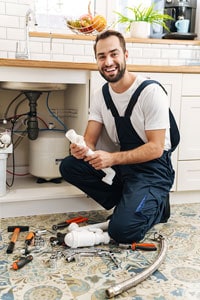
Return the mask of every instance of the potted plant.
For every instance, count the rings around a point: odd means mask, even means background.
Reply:
[[[127,24],[126,31],[130,31],[130,33],[131,37],[144,38],[148,38],[150,35],[150,26],[156,24],[161,26],[167,30],[168,31],[170,31],[166,23],[167,20],[174,20],[171,16],[167,14],[163,14],[159,11],[154,9],[154,4],[148,7],[144,7],[143,8],[141,4],[139,6],[135,7],[126,7],[126,8],[132,15],[132,17],[126,16],[118,12],[114,12],[118,15],[118,19],[116,23],[125,23]]]

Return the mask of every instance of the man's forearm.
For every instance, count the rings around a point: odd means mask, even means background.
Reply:
[[[146,144],[141,146],[135,149],[126,151],[116,152],[112,153],[112,165],[119,165],[132,164],[141,163],[155,159],[161,157],[163,153],[163,148],[158,146],[153,143],[148,143]]]

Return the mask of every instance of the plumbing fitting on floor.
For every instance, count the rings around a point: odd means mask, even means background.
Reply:
[[[87,147],[86,146],[86,142],[85,144],[84,137],[80,135],[79,135],[74,131],[76,130],[71,129],[66,132],[66,136],[69,140],[71,142],[79,146]],[[110,167],[108,168],[103,168],[102,170],[106,175],[106,176],[102,178],[102,181],[110,185],[112,185],[113,179],[115,175],[115,171]],[[89,149],[87,153],[86,152],[86,156],[90,156],[90,155],[94,154],[94,151],[90,149]]]
[[[85,247],[97,245],[102,244],[107,244],[110,242],[110,238],[107,232],[103,232],[103,230],[99,228],[91,228],[87,230],[86,229],[78,230],[73,230],[67,234],[65,236],[64,241],[67,246],[72,248]]]

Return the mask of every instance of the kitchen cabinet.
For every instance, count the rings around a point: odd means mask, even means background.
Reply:
[[[178,160],[177,191],[200,190],[200,136],[199,132],[200,124],[200,84],[199,86],[200,79],[200,75],[183,74],[182,89],[182,93],[180,111],[180,125],[181,143],[180,141]]]

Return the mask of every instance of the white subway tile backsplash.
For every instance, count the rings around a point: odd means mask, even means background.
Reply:
[[[141,58],[143,55],[143,49],[141,48],[130,48],[126,47],[129,49],[127,49],[129,54],[129,58]]]
[[[25,40],[25,33],[24,29],[8,28],[7,31],[7,39],[10,40]]]
[[[75,55],[75,56],[78,55],[84,55],[84,45],[79,42],[79,44],[74,45],[74,43],[70,45],[71,44],[65,44],[64,47],[64,54],[68,54]]]
[[[166,57],[170,58],[174,58],[178,59],[179,53],[180,52],[176,49],[171,49],[167,48],[169,49],[161,49],[161,57],[164,58],[168,58]]]
[[[6,29],[7,28],[0,27],[0,39],[6,39],[6,31],[7,33]]]
[[[78,56],[74,57],[74,62],[86,62],[90,63],[91,61],[91,56],[80,56],[76,55]]]
[[[27,9],[27,5],[20,4],[16,3],[17,4],[9,3],[10,2],[6,3],[6,14],[12,16],[23,16],[25,17]]]
[[[0,15],[5,15],[6,12],[5,7],[5,3],[1,2],[0,3]]]
[[[39,44],[39,42],[34,42],[30,41],[29,46],[30,44],[30,53],[43,53],[42,48],[42,40]]]
[[[187,65],[186,60],[182,59],[169,59],[169,66],[173,66],[173,65],[177,66],[186,65],[186,63]]]
[[[184,59],[194,59],[196,58],[195,51],[193,50],[181,50],[183,49],[179,50],[179,58]]]
[[[166,65],[165,66],[169,65],[169,63],[168,59],[153,59],[155,58],[151,59],[151,65],[157,65],[161,66],[164,65],[162,66]]]
[[[154,57],[158,58],[161,57],[161,49],[150,49],[152,48],[146,49],[147,48],[143,49],[143,57],[148,58],[153,58],[151,57],[156,58]]]
[[[74,59],[73,55],[65,55],[53,54],[52,56],[52,60],[57,61],[72,62],[74,61]]]
[[[8,56],[8,52],[6,51],[0,51],[0,57],[3,58],[10,58]]]
[[[18,28],[19,26],[19,17],[4,15],[0,15],[0,26],[6,28],[10,28],[8,27],[14,28]]]
[[[7,51],[7,52],[11,51],[15,51],[16,49],[16,41],[4,39],[1,39],[0,44],[0,51]]]
[[[94,56],[94,52],[93,47],[92,45],[85,45],[84,48],[85,55],[87,55]]]
[[[138,65],[148,65],[152,62],[151,61],[150,59],[140,58],[142,59],[134,58],[129,62],[129,64]]]
[[[63,54],[64,52],[64,45],[60,43],[56,43],[52,42],[52,49],[53,53],[59,54]]]

